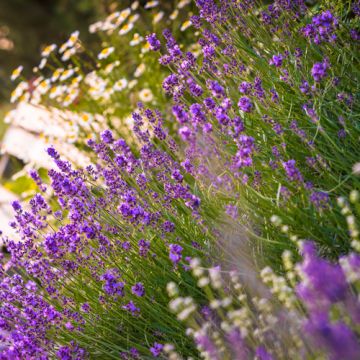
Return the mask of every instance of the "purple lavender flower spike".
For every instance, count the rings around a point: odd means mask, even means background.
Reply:
[[[327,76],[328,63],[325,61],[323,62],[314,64],[311,70],[311,74],[315,81],[318,82],[319,82]]]
[[[279,54],[277,55],[273,55],[272,59],[270,59],[269,63],[270,65],[274,65],[276,67],[281,67],[283,62],[284,57],[282,56],[284,55]]]
[[[182,257],[182,253],[183,249],[180,245],[176,244],[170,244],[169,249],[170,250],[169,257],[173,264],[176,265],[179,263]]]
[[[248,97],[244,96],[245,97],[241,97],[238,102],[238,106],[243,112],[250,113],[252,111],[253,107],[253,105],[251,101]]]
[[[138,282],[140,283],[136,283],[132,288],[132,293],[137,296],[139,297],[143,297],[145,294],[145,289],[142,283]]]
[[[164,346],[162,344],[158,343],[155,342],[151,348],[150,349],[151,354],[155,357],[159,357],[162,351]]]
[[[161,44],[157,37],[155,33],[153,33],[146,36],[146,40],[147,40],[150,46],[151,50],[155,51],[159,51],[161,47]]]
[[[297,182],[303,182],[303,178],[301,173],[300,172],[296,167],[296,161],[292,159],[282,163],[287,175],[287,176],[290,181]]]

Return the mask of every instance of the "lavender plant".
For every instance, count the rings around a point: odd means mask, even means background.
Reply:
[[[358,325],[360,320],[360,307],[358,297],[352,290],[359,287],[359,255],[355,253],[342,257],[339,264],[332,264],[318,257],[313,242],[303,242],[300,246],[303,260],[294,266],[289,250],[283,254],[283,262],[286,269],[285,276],[276,275],[270,267],[264,268],[260,274],[267,288],[255,292],[243,287],[243,275],[235,270],[229,272],[223,271],[219,266],[208,269],[201,267],[199,259],[193,259],[190,264],[194,278],[198,279],[198,285],[208,295],[208,303],[199,306],[191,297],[180,297],[178,286],[174,283],[168,283],[168,292],[171,297],[170,309],[177,314],[177,318],[187,324],[186,335],[192,338],[198,349],[201,358],[213,360],[222,359],[247,359],[254,358],[262,360],[281,359],[327,358],[332,359],[358,359],[360,352]],[[184,358],[173,344],[166,344],[164,349],[169,359],[175,360]]]
[[[187,261],[201,250],[210,251],[208,243],[212,236],[198,211],[200,200],[183,181],[186,170],[167,153],[151,143],[149,130],[140,130],[145,115],[154,126],[154,134],[164,142],[167,135],[162,131],[160,114],[144,109],[142,114],[133,114],[136,125],[135,133],[142,144],[139,155],[135,155],[123,139],[115,140],[110,130],[101,133],[101,142],[88,141],[98,159],[97,164],[82,170],[74,170],[69,163],[62,160],[54,148],[50,147],[47,152],[54,160],[59,170],[48,171],[56,202],[52,208],[40,193],[30,200],[28,209],[24,209],[17,201],[12,204],[17,216],[12,226],[17,229],[21,237],[21,242],[7,241],[7,246],[11,253],[11,261],[7,263],[7,268],[25,275],[12,277],[3,272],[3,328],[6,332],[4,356],[22,358],[40,353],[46,356],[54,354],[60,358],[81,358],[86,352],[102,358],[118,358],[119,354],[140,354],[150,356],[152,343],[161,344],[163,338],[168,336],[178,338],[179,328],[166,310],[165,284],[170,278],[192,286],[192,282],[187,273]],[[9,308],[25,314],[13,322],[6,315]],[[35,171],[32,176],[44,192],[46,188]],[[185,346],[181,336],[176,342]],[[169,140],[168,146],[174,150],[174,144]],[[57,338],[48,337],[52,332]],[[34,318],[34,311],[40,314]],[[9,292],[16,296],[7,296]]]
[[[163,88],[174,99],[173,114],[179,124],[179,136],[188,143],[188,152],[197,161],[201,170],[212,183],[212,187],[225,198],[225,205],[236,211],[261,248],[267,250],[266,259],[272,262],[279,258],[279,252],[290,245],[269,220],[271,214],[286,219],[286,223],[299,229],[301,238],[310,238],[320,244],[323,252],[334,257],[349,250],[346,227],[334,205],[337,197],[359,187],[359,178],[353,174],[352,168],[358,160],[359,127],[357,123],[359,86],[358,77],[358,5],[350,3],[331,10],[324,9],[312,14],[303,1],[287,2],[277,1],[265,8],[253,1],[237,2],[196,1],[201,14],[190,19],[203,35],[199,42],[202,47],[202,56],[197,61],[191,52],[183,53],[169,33],[164,31],[167,52],[160,58],[160,62],[174,70],[163,82]],[[157,44],[153,36],[148,42]]]
[[[309,8],[302,0],[289,2],[277,0],[267,7],[255,1],[195,0],[200,14],[191,16],[191,25],[202,34],[200,56],[181,46],[169,30],[163,30],[167,48],[158,61],[171,70],[161,86],[167,95],[156,103],[162,111],[150,109],[138,102],[132,114],[132,133],[125,138],[111,117],[121,108],[129,111],[132,105],[114,95],[124,84],[111,78],[111,70],[99,81],[97,72],[89,72],[86,59],[81,64],[74,55],[79,47],[77,33],[72,35],[61,51],[74,61],[74,66],[58,73],[79,72],[73,93],[66,90],[72,101],[61,105],[77,116],[96,114],[104,119],[104,127],[85,128],[85,133],[94,132],[86,144],[91,165],[79,169],[63,159],[53,146],[46,150],[58,169],[49,171],[47,180],[32,170],[31,176],[41,190],[26,205],[14,202],[15,219],[12,224],[22,240],[5,239],[12,260],[3,260],[0,283],[2,344],[1,359],[161,358],[258,359],[318,358],[353,359],[359,358],[359,192],[358,59],[359,3],[347,1],[333,6],[325,2]],[[114,33],[131,13],[118,13],[93,27]],[[83,77],[91,77],[100,97],[78,102],[79,93],[92,92],[92,84],[80,91]],[[112,70],[117,47],[109,43],[98,55],[99,61],[108,61]],[[165,48],[156,32],[146,35],[147,47],[157,54]],[[35,89],[50,87],[50,81],[42,80]],[[169,311],[165,286],[172,298]],[[149,61],[155,62],[156,55],[149,53]],[[173,131],[173,116],[178,132]],[[151,0],[146,7],[158,5]]]

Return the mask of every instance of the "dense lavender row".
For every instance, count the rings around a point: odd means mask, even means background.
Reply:
[[[266,7],[252,0],[234,1],[195,0],[199,13],[191,17],[191,25],[201,36],[198,42],[200,53],[192,52],[178,42],[170,30],[149,34],[145,37],[153,57],[170,70],[162,84],[167,100],[150,102],[150,107],[138,102],[132,114],[132,133],[123,139],[107,111],[104,122],[114,130],[103,129],[88,140],[85,152],[92,164],[82,168],[73,167],[52,145],[46,150],[56,166],[43,177],[35,169],[29,173],[41,191],[26,203],[13,202],[15,218],[12,224],[21,240],[5,239],[12,259],[3,259],[0,288],[1,359],[153,359],[308,359],[321,358],[354,360],[360,358],[360,254],[359,223],[360,219],[359,136],[359,3],[348,1],[330,6],[326,1],[310,8],[303,0],[289,1],[278,0]],[[104,103],[101,97],[90,102],[73,99],[70,109],[75,114],[97,114],[97,105],[118,108],[112,91]],[[107,47],[97,56],[101,60],[116,54],[115,47]],[[158,2],[150,1],[145,7],[155,8]],[[87,138],[92,128],[81,128]],[[81,66],[81,59],[75,57],[74,64]]]

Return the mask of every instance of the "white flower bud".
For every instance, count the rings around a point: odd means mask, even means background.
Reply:
[[[222,302],[222,306],[226,308],[226,307],[230,306],[232,302],[232,298],[231,297],[227,297],[223,299]]]
[[[355,204],[355,203],[359,202],[360,198],[360,196],[359,191],[355,190],[352,190],[350,193],[350,194],[349,198],[351,203]]]
[[[165,353],[168,353],[174,350],[174,345],[170,344],[165,344],[163,350]]]
[[[343,207],[345,206],[346,202],[345,198],[343,197],[339,197],[338,199],[337,197],[337,202],[338,206],[342,208]]]
[[[271,222],[276,226],[280,226],[282,224],[282,220],[279,216],[275,215],[272,215],[270,219]]]
[[[171,301],[169,304],[170,309],[175,312],[179,311],[180,307],[182,307],[183,303],[183,298],[179,297],[180,298],[177,298]]]
[[[172,282],[169,282],[167,285],[167,290],[168,294],[170,297],[174,297],[174,296],[178,295],[179,291],[177,286],[176,283]]]
[[[186,308],[177,315],[178,320],[183,321],[184,321],[196,310],[196,306],[194,305],[192,305]]]
[[[220,307],[221,306],[221,302],[222,301],[215,299],[210,302],[210,306],[212,309],[216,309]]]
[[[202,288],[206,286],[210,283],[210,281],[208,277],[203,277],[201,278],[200,278],[197,284],[200,288]]]

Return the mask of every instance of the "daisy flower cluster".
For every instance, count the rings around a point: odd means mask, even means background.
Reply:
[[[28,104],[38,107],[46,106],[51,111],[70,109],[74,115],[72,120],[69,112],[58,118],[58,128],[64,128],[67,139],[55,136],[48,137],[46,127],[39,133],[53,144],[67,141],[81,147],[91,134],[101,131],[101,120],[105,115],[107,126],[111,126],[121,132],[128,133],[128,120],[138,101],[164,107],[165,101],[157,80],[164,78],[164,70],[151,55],[145,38],[148,31],[147,24],[151,22],[151,27],[160,29],[168,25],[179,28],[189,15],[191,1],[185,0],[173,5],[175,9],[166,5],[163,10],[161,3],[151,1],[144,4],[135,1],[127,8],[115,11],[103,20],[90,25],[89,32],[97,35],[101,41],[102,49],[88,50],[81,41],[79,31],[74,31],[64,43],[59,46],[53,43],[42,50],[39,65],[33,69],[32,81],[27,80],[23,75],[23,65],[12,71],[11,80],[18,83],[11,96],[11,103]],[[5,119],[9,123],[21,115],[21,111],[16,109]],[[191,47],[195,37],[189,31],[186,46]],[[69,123],[73,124],[72,129],[66,129]],[[160,20],[166,15],[166,23]]]

